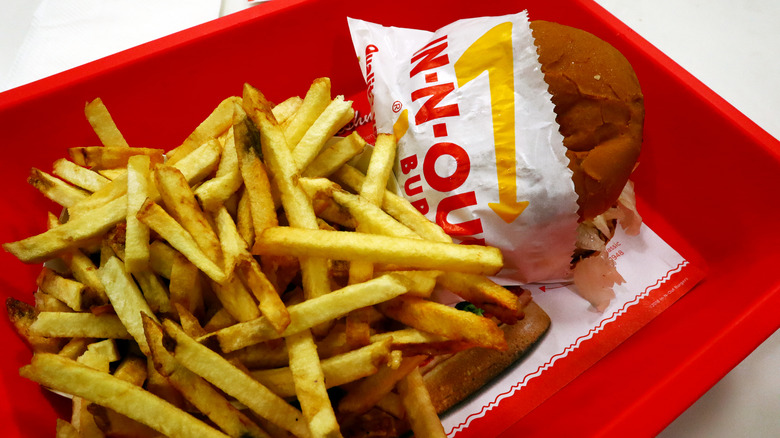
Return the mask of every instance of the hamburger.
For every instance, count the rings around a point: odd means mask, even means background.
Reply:
[[[575,289],[597,309],[602,310],[613,296],[612,287],[624,281],[607,255],[606,245],[619,225],[629,234],[637,234],[642,220],[636,210],[631,175],[637,164],[641,147],[644,116],[644,103],[640,84],[630,63],[617,49],[594,35],[579,29],[548,21],[532,21],[530,25],[543,75],[554,105],[555,119],[562,135],[577,198],[578,218],[576,250],[571,258],[572,273]],[[532,299],[529,292],[514,287],[523,303],[523,310],[515,323],[505,322],[501,325],[509,347],[503,351],[480,348],[472,348],[449,355],[437,356],[422,367],[423,377],[434,405],[440,415],[477,391],[517,361],[541,340],[551,325],[550,317]],[[408,431],[409,426],[403,418],[399,418],[380,408],[374,408],[365,413],[343,419],[345,436],[398,436]]]

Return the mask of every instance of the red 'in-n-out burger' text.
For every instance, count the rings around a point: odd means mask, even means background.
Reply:
[[[423,177],[430,188],[438,192],[449,194],[435,206],[434,221],[450,235],[472,244],[484,244],[484,238],[476,237],[484,231],[481,219],[477,218],[458,223],[450,222],[449,217],[451,212],[476,205],[477,201],[475,191],[455,193],[467,179],[471,170],[471,160],[466,149],[458,144],[448,141],[447,122],[452,122],[460,115],[458,103],[441,105],[442,101],[455,90],[455,84],[451,82],[442,83],[435,69],[448,65],[450,61],[447,51],[447,35],[430,42],[411,57],[410,78],[423,74],[425,86],[411,92],[411,102],[422,101],[422,104],[412,118],[415,125],[429,124],[436,139],[442,140],[430,146],[421,158],[416,154],[399,157],[401,172],[407,176],[403,189],[406,196],[420,212],[427,215],[431,207],[423,191],[422,181]],[[455,170],[451,175],[445,176],[438,174],[435,165],[441,157],[447,157],[455,163]]]

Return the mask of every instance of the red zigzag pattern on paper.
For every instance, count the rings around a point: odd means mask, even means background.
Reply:
[[[601,321],[598,326],[594,327],[586,334],[578,338],[561,352],[553,356],[544,364],[538,367],[537,370],[524,376],[522,380],[511,387],[506,391],[497,395],[493,401],[483,406],[479,412],[470,415],[462,422],[447,432],[448,437],[453,437],[459,432],[465,429],[475,419],[483,417],[486,413],[496,406],[504,399],[511,396],[518,390],[527,385],[528,381],[535,377],[539,376],[542,372],[549,368],[558,360],[565,357],[571,352],[578,348],[582,342],[591,338],[596,334],[603,330],[606,325],[614,321],[631,307],[650,294],[650,292],[657,289],[671,278],[671,276],[681,271],[684,267],[688,265],[689,261],[683,261],[669,271],[652,285],[647,287],[642,293],[638,295],[632,300],[626,303],[607,318]]]

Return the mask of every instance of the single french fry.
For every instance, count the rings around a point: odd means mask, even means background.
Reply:
[[[507,343],[503,333],[496,323],[489,318],[465,311],[458,310],[440,303],[410,296],[404,296],[382,303],[377,306],[382,313],[391,318],[404,323],[408,326],[430,333],[440,335],[451,340],[466,341],[487,348],[502,350],[507,349]]]
[[[113,147],[85,146],[83,147],[73,147],[68,149],[69,155],[74,162],[79,165],[96,169],[110,169],[123,167],[127,166],[128,159],[132,156],[139,155],[148,155],[153,163],[163,163],[164,149],[143,148]]]
[[[227,353],[264,341],[288,336],[340,317],[355,309],[368,306],[389,300],[406,292],[408,288],[405,280],[400,276],[389,274],[359,284],[351,285],[322,296],[308,299],[301,303],[288,306],[291,323],[283,333],[279,334],[267,318],[263,317],[237,324],[218,331],[209,336],[216,336],[222,350]]]
[[[171,165],[183,159],[191,153],[202,146],[203,144],[215,139],[224,132],[229,129],[232,124],[234,102],[241,102],[239,97],[232,96],[221,101],[218,105],[209,115],[188,137],[182,144],[168,153],[168,158],[167,163]]]
[[[174,309],[177,304],[182,306],[189,312],[200,316],[204,310],[204,281],[197,266],[181,254],[176,254],[172,266],[169,286],[170,302]]]
[[[243,183],[243,179],[239,168],[235,142],[232,128],[231,128],[225,142],[219,166],[216,173],[215,177],[205,181],[194,190],[195,195],[204,209],[208,211],[215,211],[220,207],[240,188]]]
[[[155,273],[166,279],[170,279],[173,262],[175,257],[178,252],[173,248],[161,240],[154,240],[150,246],[150,266]]]
[[[70,207],[89,197],[89,192],[73,186],[60,179],[53,176],[36,168],[31,168],[27,181],[49,199],[66,208]]]
[[[31,364],[25,366],[20,369],[20,375],[55,390],[80,397],[114,410],[128,417],[145,424],[164,434],[185,437],[222,437],[226,436],[197,419],[139,387],[108,374],[95,370],[71,360],[52,354],[41,353],[34,355]]]
[[[431,401],[431,399],[420,372],[419,368],[416,368],[398,382],[398,391],[412,430],[416,436],[422,437],[443,438],[447,436],[442,425],[437,412]]]
[[[141,313],[145,313],[154,319],[154,314],[131,276],[126,270],[123,263],[116,257],[111,257],[100,269],[100,277],[106,288],[106,292],[115,311],[122,323],[138,344],[144,354],[150,354],[141,322]]]
[[[155,272],[146,270],[133,275],[144,297],[152,310],[156,313],[168,313],[172,310],[168,289]]]
[[[78,281],[84,284],[87,288],[86,292],[90,295],[89,299],[93,304],[104,303],[108,303],[108,298],[105,293],[105,289],[97,273],[97,268],[90,258],[80,249],[73,249],[62,254],[61,258],[69,269],[74,278]]]
[[[40,312],[29,328],[32,334],[40,336],[67,338],[76,337],[122,339],[132,339],[119,317],[113,314],[103,314],[97,315],[92,313],[76,312]]]
[[[283,124],[287,119],[294,115],[303,103],[303,99],[298,96],[293,96],[281,102],[273,107],[272,111],[275,117],[279,124]]]
[[[389,214],[427,240],[442,242],[452,242],[452,239],[436,224],[430,221],[423,215],[407,200],[389,191],[385,191],[382,202],[382,208]],[[365,175],[361,172],[348,164],[346,164],[333,173],[332,178],[341,185],[357,192],[359,192],[365,180]]]
[[[240,235],[250,248],[253,243],[255,238],[250,198],[246,190],[245,189],[240,192],[241,193],[237,207],[235,222]]]
[[[85,116],[103,145],[110,147],[130,147],[119,130],[105,105],[99,97],[85,104]]]
[[[440,285],[464,299],[478,306],[485,304],[489,304],[496,305],[516,314],[521,314],[522,308],[519,297],[507,289],[497,284],[488,278],[480,275],[473,275],[462,273],[446,273],[441,275],[438,279]]]
[[[356,131],[347,136],[340,138],[336,137],[328,141],[325,146],[309,165],[302,172],[302,176],[307,177],[326,177],[330,175],[353,158],[363,152],[366,142]]]
[[[110,339],[94,342],[87,346],[87,350],[76,359],[78,362],[100,371],[109,373],[111,363],[117,361],[121,358],[115,340]]]
[[[144,315],[143,322],[145,332],[155,366],[186,399],[207,416],[226,433],[232,437],[242,437],[265,438],[269,436],[244,414],[237,409],[221,394],[205,380],[179,363],[170,352],[164,348],[165,336],[161,325]]]
[[[109,179],[90,169],[78,165],[64,158],[56,160],[53,164],[52,173],[56,176],[74,185],[90,192],[94,192],[100,189],[110,182]]]
[[[126,355],[117,366],[113,374],[116,377],[139,387],[143,385],[147,378],[147,360],[141,356],[133,355]]]
[[[150,246],[150,232],[148,226],[140,222],[136,216],[149,194],[150,158],[145,155],[135,155],[128,160],[127,171],[127,211],[126,222],[125,255],[124,261],[129,272],[136,273],[149,269]]]
[[[273,227],[265,230],[252,249],[253,254],[266,255],[287,255],[299,257],[317,257],[346,260],[362,260],[374,263],[386,263],[416,269],[451,271],[488,275],[496,274],[503,265],[503,257],[497,248],[474,245],[460,245],[456,244],[342,231],[313,230],[288,227]]]
[[[228,277],[226,282],[222,284],[213,283],[212,287],[218,299],[224,308],[235,321],[249,321],[260,317],[261,314],[256,302],[239,277],[235,275]]]
[[[188,336],[170,320],[165,320],[163,324],[166,333],[172,338],[173,342],[165,345],[173,354],[176,360],[196,374],[208,381],[249,408],[255,413],[299,437],[306,437],[310,436],[307,425],[301,412],[273,393],[242,370],[237,368],[221,356]]]
[[[201,209],[184,175],[176,168],[169,166],[162,165],[156,167],[153,173],[159,191],[167,212],[189,233],[196,242],[201,251],[213,262],[219,266],[222,262],[222,254],[221,245],[216,233],[212,227],[207,216]]]
[[[74,337],[69,340],[60,350],[57,354],[67,357],[71,359],[76,360],[80,356],[86,352],[89,345],[95,342],[95,340],[90,338],[82,338]]]
[[[67,305],[72,309],[78,311],[82,310],[90,304],[84,301],[86,286],[75,280],[63,277],[45,266],[41,271],[37,279],[37,283],[40,290],[45,293],[50,294]]]
[[[271,113],[267,101],[260,91],[245,83],[243,98],[244,109],[260,131],[262,152],[270,173],[279,187],[282,204],[289,222],[292,227],[315,230],[319,227],[312,207],[311,202],[303,190],[296,182],[299,177],[299,173],[293,159],[287,139]],[[319,297],[330,292],[327,260],[323,258],[310,257],[306,254],[297,254],[300,260],[302,272],[304,293],[307,298]]]
[[[344,353],[322,360],[322,369],[327,388],[343,385],[373,374],[377,372],[380,366],[386,362],[390,352],[391,338],[386,338],[381,341]],[[295,396],[296,391],[292,373],[289,367],[266,369],[253,371],[252,376],[277,394],[283,397]]]
[[[147,225],[166,240],[171,246],[179,251],[196,266],[213,280],[218,283],[222,283],[226,281],[226,276],[219,266],[208,256],[201,250],[198,244],[190,234],[172,217],[161,207],[153,201],[147,199],[138,214],[139,220]]]
[[[356,385],[352,387],[349,391],[340,401],[337,408],[340,413],[360,414],[366,412],[395,387],[396,383],[420,365],[427,358],[424,356],[411,356],[404,359],[399,367],[393,368],[387,366],[381,367],[378,372],[361,381]]]
[[[23,338],[34,352],[42,352],[55,353],[59,351],[67,341],[67,340],[56,337],[51,337],[44,334],[38,334],[32,329],[32,325],[38,320],[39,312],[31,305],[11,297],[6,299],[6,307],[8,318],[21,338]]]
[[[354,117],[354,111],[352,107],[352,102],[344,100],[343,96],[336,96],[328,105],[293,148],[293,158],[297,167],[302,171],[314,160],[329,139],[333,137],[340,129]]]
[[[246,286],[254,295],[258,302],[261,313],[265,315],[278,333],[282,333],[290,325],[290,316],[279,294],[263,272],[260,266],[252,256],[243,258],[238,265],[238,272],[242,280]]]
[[[241,107],[237,107],[235,112],[234,133],[239,165],[245,188],[245,193],[248,197],[254,231],[256,235],[266,228],[278,225],[276,210],[271,192],[271,185],[264,165],[262,161],[262,153],[260,145],[260,135],[252,122]]]
[[[248,246],[241,236],[235,223],[226,208],[222,206],[214,213],[214,220],[222,249],[223,259],[223,267],[226,275],[231,276],[237,264],[243,259],[252,257],[248,250]]]
[[[296,145],[328,105],[331,100],[331,83],[329,78],[317,78],[312,83],[304,98],[302,103],[296,112],[284,122],[283,128],[283,132],[291,149]]]
[[[289,357],[289,367],[295,388],[295,392],[303,413],[307,421],[310,434],[314,437],[341,437],[340,429],[324,383],[325,379],[318,355],[316,346],[310,330],[304,330],[285,338]]]
[[[369,163],[365,181],[360,190],[360,197],[366,200],[369,204],[377,206],[381,204],[384,192],[394,164],[396,145],[395,136],[386,134],[379,134]],[[369,342],[370,331],[365,315],[365,309],[359,309],[347,316],[347,343],[354,346],[365,345]],[[349,283],[363,282],[373,277],[374,273],[374,267],[372,263],[364,260],[354,260],[350,263],[349,272]],[[357,232],[364,233],[368,231],[368,227],[364,226],[362,222],[358,221]]]

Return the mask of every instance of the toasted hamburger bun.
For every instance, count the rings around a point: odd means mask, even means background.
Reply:
[[[599,38],[583,30],[547,21],[531,21],[531,27],[545,80],[549,87],[561,132],[570,162],[575,190],[578,195],[579,215],[582,220],[592,219],[614,205],[634,168],[640,154],[644,116],[644,101],[638,79],[630,63],[618,50]]]

